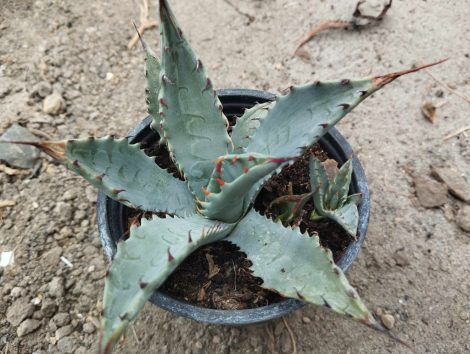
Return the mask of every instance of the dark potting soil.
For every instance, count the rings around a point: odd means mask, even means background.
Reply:
[[[250,269],[251,263],[241,251],[234,245],[226,241],[220,241],[200,248],[190,255],[163,284],[160,290],[178,299],[209,308],[231,310],[261,307],[273,303],[278,302],[283,299],[279,294],[261,288],[262,280],[252,275]],[[306,150],[303,156],[292,165],[284,168],[280,173],[275,175],[268,181],[260,192],[255,202],[254,208],[262,214],[273,219],[281,212],[276,206],[268,207],[275,198],[286,195],[291,191],[295,194],[301,194],[310,192],[308,165],[309,158],[313,155],[323,161],[329,158],[327,154],[320,148],[319,144],[315,144]],[[328,220],[312,221],[308,218],[313,209],[313,204],[309,202],[305,205],[303,214],[297,222],[302,232],[306,231],[311,235],[318,234],[323,245],[331,249],[335,260],[339,259],[352,240],[351,236],[335,223]],[[176,177],[182,179],[171,159],[165,146],[156,144],[146,147],[143,143],[142,147],[149,156],[155,156],[157,164],[161,167],[166,169]],[[129,225],[137,219],[151,215],[129,209]]]

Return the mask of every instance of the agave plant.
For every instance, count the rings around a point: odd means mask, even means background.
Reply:
[[[357,232],[359,217],[357,205],[360,201],[362,196],[360,193],[356,194],[348,195],[352,174],[352,160],[350,159],[342,166],[334,177],[329,179],[325,168],[318,159],[311,158],[309,162],[310,181],[315,208],[310,217],[314,220],[320,220],[324,218],[328,218],[333,220],[346,230],[351,236],[355,237]]]
[[[376,329],[381,327],[338,267],[334,264],[331,252],[320,246],[318,237],[310,237],[295,228],[287,228],[260,215],[251,207],[262,185],[274,173],[290,163],[367,97],[402,75],[415,71],[420,68],[360,80],[316,81],[303,86],[291,87],[289,93],[279,97],[271,104],[259,104],[237,119],[231,135],[227,134],[228,123],[214,89],[201,61],[192,50],[179,28],[166,0],[160,0],[161,59],[157,57],[145,43],[148,111],[153,118],[151,126],[160,136],[160,143],[166,145],[175,164],[184,177],[184,181],[178,179],[155,163],[154,158],[147,156],[138,144],[129,144],[126,138],[103,137],[52,142],[15,142],[35,146],[62,162],[72,171],[80,175],[111,198],[131,208],[167,215],[163,218],[155,216],[150,220],[144,219],[130,228],[130,238],[118,242],[116,254],[105,279],[100,347],[100,353],[110,353],[124,330],[156,289],[160,286],[184,259],[202,245],[225,239],[237,245],[251,261],[253,274],[263,280],[263,287],[273,289],[283,296],[330,308]]]
[[[352,176],[352,161],[350,158],[331,178],[328,174],[324,166],[318,159],[311,157],[309,163],[310,182],[311,192],[300,195],[287,195],[276,198],[270,205],[279,204],[282,211],[278,218],[284,224],[300,219],[302,209],[307,202],[311,199],[313,199],[314,209],[310,216],[311,220],[321,220],[325,218],[331,219],[337,223],[353,237],[356,237],[359,219],[359,215],[357,207],[362,197],[360,193],[349,195],[348,194]]]

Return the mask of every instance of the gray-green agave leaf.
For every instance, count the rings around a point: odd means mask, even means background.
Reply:
[[[205,196],[204,201],[198,201],[200,207],[199,212],[209,218],[226,222],[235,222],[241,218],[245,211],[245,198],[247,193],[255,183],[268,174],[274,171],[291,159],[289,158],[277,158],[254,153],[248,153],[250,154],[228,155],[218,158],[215,163],[215,168],[207,189],[204,189]]]
[[[270,108],[273,104],[273,102],[265,102],[263,103],[257,104],[251,108],[245,110],[244,114],[239,118],[237,119],[236,124],[233,128],[231,136],[233,142],[234,148],[233,152],[237,154],[245,152],[245,149],[248,145],[250,141],[252,136],[256,131],[260,125],[261,120],[263,120],[267,115]]]
[[[201,61],[195,54],[184,37],[166,1],[162,0],[160,4],[161,32],[161,70],[160,75],[161,85],[159,97],[159,112],[165,140],[176,164],[186,177],[189,187],[198,198],[202,199],[204,195],[201,188],[206,187],[213,170],[213,160],[232,151],[232,143],[227,131],[228,122],[222,111],[222,106],[213,88],[211,80],[207,77]]]
[[[369,78],[353,80],[346,79],[335,81],[316,82],[302,86],[293,86],[286,95],[277,97],[275,102],[246,147],[246,152],[255,152],[273,156],[298,156],[302,154],[304,148],[310,146],[316,142],[332,127],[359,104],[372,94],[399,77],[442,62],[442,61],[425,65],[411,69]],[[267,175],[264,179],[260,180],[251,190],[248,199],[252,204],[264,182],[271,176]]]
[[[263,279],[262,287],[273,290],[286,297],[294,298],[314,304],[329,307],[336,312],[347,315],[372,327],[379,325],[363,303],[354,289],[348,282],[341,269],[334,264],[330,250],[321,247],[318,236],[302,235],[298,229],[284,228],[280,223],[276,223],[258,214],[255,210],[251,210],[238,224],[227,240],[237,245],[252,263],[251,269],[254,275]]]
[[[185,182],[179,180],[156,164],[154,158],[147,156],[140,148],[140,144],[129,144],[126,138],[117,139],[110,137],[103,138],[91,138],[54,142],[11,142],[26,144],[35,146],[64,164],[68,169],[84,178],[91,184],[102,191],[109,197],[129,207],[154,212],[166,212],[182,216],[195,213],[196,207],[194,199]]]
[[[155,217],[150,220],[142,219],[140,226],[132,225],[130,231],[130,237],[126,240],[118,243],[117,251],[112,264],[106,276],[103,303],[103,325],[100,343],[100,353],[110,353],[123,331],[140,310],[153,293],[167,278],[186,257],[202,245],[216,241],[227,236],[233,228],[234,224],[227,224],[217,221],[209,220],[199,215],[195,214],[186,218],[168,217],[163,219]]]
[[[159,134],[160,138],[160,143],[162,143],[164,138],[159,110],[159,103],[160,81],[160,73],[161,67],[160,62],[157,56],[153,51],[140,36],[140,34],[137,30],[143,48],[145,52],[145,76],[147,85],[146,90],[146,101],[149,114],[152,118],[151,128]]]
[[[348,160],[339,170],[337,174],[330,181],[324,167],[318,159],[312,157],[309,162],[311,188],[313,193],[314,211],[311,215],[312,219],[321,219],[326,217],[335,221],[348,232],[351,236],[356,237],[357,229],[359,220],[359,216],[356,204],[360,202],[361,198],[361,194],[354,194],[348,197],[349,187],[351,182],[352,172],[352,159]]]

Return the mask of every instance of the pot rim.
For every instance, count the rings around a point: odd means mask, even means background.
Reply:
[[[207,323],[238,326],[265,322],[283,316],[304,306],[304,302],[294,299],[286,299],[279,302],[258,308],[238,310],[220,310],[201,307],[174,298],[157,290],[153,294],[149,300],[163,309],[178,315],[198,321]],[[352,187],[354,193],[362,193],[362,200],[358,206],[359,218],[357,240],[352,241],[336,264],[344,271],[349,268],[358,255],[365,239],[370,213],[370,196],[365,173],[357,157],[353,152],[350,145],[334,126],[320,140],[320,144],[329,156],[342,163],[350,157],[352,157],[353,170]],[[99,192],[97,202],[97,220],[100,238],[105,252],[110,261],[116,250],[116,245],[109,224],[120,221],[118,217],[114,217],[110,211],[117,206],[123,205],[107,197],[103,192]],[[225,110],[229,107],[250,106],[257,102],[274,101],[275,94],[263,91],[247,89],[223,89],[216,92],[222,102]],[[151,117],[149,116],[142,121],[128,133],[129,142],[136,142],[142,138],[138,136],[150,125]]]

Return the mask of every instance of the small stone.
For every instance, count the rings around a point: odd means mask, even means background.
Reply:
[[[17,329],[17,335],[18,337],[22,337],[30,333],[31,333],[40,327],[41,323],[40,321],[32,319],[25,319],[27,320],[23,321]]]
[[[17,298],[21,296],[23,289],[24,288],[18,287],[14,287],[11,291],[10,296],[14,297],[12,298]]]
[[[86,322],[83,326],[83,332],[89,334],[94,333],[95,331],[95,326],[93,324]]]
[[[221,342],[221,338],[219,336],[215,335],[212,340],[213,343],[216,344],[220,344]]]
[[[64,194],[62,195],[62,199],[66,201],[72,200],[76,198],[76,191],[72,189],[68,189],[70,190],[66,190]]]
[[[45,98],[47,96],[52,93],[52,87],[49,83],[44,81],[45,82],[40,82],[36,85],[34,86],[30,96],[34,98],[35,97]]]
[[[65,107],[65,101],[62,96],[62,95],[56,92],[54,92],[46,97],[44,100],[43,105],[43,109],[44,113],[52,115],[56,115],[64,111]]]
[[[41,257],[41,261],[46,265],[49,267],[56,267],[59,263],[63,250],[61,247],[58,246],[51,249],[44,253]]]
[[[71,319],[69,314],[67,313],[57,313],[51,320],[52,323],[57,327],[61,327],[66,325],[70,323]]]
[[[48,285],[48,291],[51,296],[55,298],[60,298],[64,295],[65,291],[64,285],[64,281],[62,277],[54,277]]]
[[[91,186],[88,186],[85,190],[85,195],[88,201],[94,203],[96,202],[97,198],[97,193],[95,188]]]
[[[460,171],[458,171],[456,167],[452,166],[448,167],[432,167],[432,173],[436,178],[440,180],[446,184],[451,194],[460,199],[470,204],[470,183],[467,182]]]
[[[447,187],[443,184],[428,178],[418,177],[414,179],[415,187],[418,199],[422,206],[426,208],[431,208],[440,206],[446,203],[447,199]]]
[[[6,144],[2,144],[0,151],[0,159],[6,162],[13,167],[26,168],[33,168],[37,163],[39,156],[38,150],[30,146],[24,145]],[[38,141],[38,138],[26,129],[16,124],[15,124],[8,128],[0,138],[0,140],[6,141],[21,140]]]
[[[470,232],[470,206],[466,205],[459,209],[459,210],[456,217],[456,222],[459,227],[465,231]]]
[[[59,235],[55,235],[60,239],[68,238],[73,236],[73,231],[69,226],[65,226],[60,230]],[[56,237],[55,237],[56,239],[58,238]]]
[[[70,337],[65,337],[61,339],[60,339],[57,344],[57,348],[58,348],[60,353],[74,353],[76,344],[76,340],[74,338]]]
[[[399,249],[401,250],[398,250],[394,253],[393,258],[397,266],[403,267],[406,266],[410,265],[410,262],[404,250],[403,249]]]
[[[42,315],[47,318],[49,318],[53,316],[56,312],[58,307],[54,301],[49,299],[45,299],[42,304],[41,309]]]
[[[69,335],[73,332],[73,328],[71,325],[67,325],[65,326],[60,328],[55,331],[55,336],[56,340],[59,340],[64,337]]]
[[[198,340],[195,344],[195,348],[200,350],[201,349],[203,348],[203,344],[199,341]]]
[[[382,324],[389,330],[393,328],[395,323],[395,319],[393,315],[389,314],[384,314],[380,316],[380,317]]]
[[[87,216],[86,211],[82,210],[78,210],[75,212],[74,219],[77,220],[82,220]]]
[[[306,324],[307,324],[311,323],[311,319],[308,317],[304,316],[303,318],[302,316],[302,322]]]
[[[17,326],[24,320],[32,315],[34,311],[34,305],[30,303],[29,299],[26,296],[17,300],[10,306],[8,308],[6,316],[8,322],[13,326]]]

